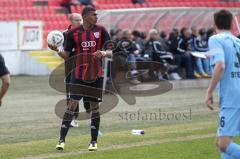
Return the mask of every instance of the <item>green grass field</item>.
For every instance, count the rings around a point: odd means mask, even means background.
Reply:
[[[137,103],[133,106],[127,105],[124,101],[120,100],[119,104],[112,111],[101,116],[101,130],[104,134],[99,139],[98,146],[100,151],[89,153],[87,149],[90,137],[89,120],[79,121],[79,128],[71,128],[68,135],[64,152],[56,152],[55,146],[58,140],[61,120],[54,113],[55,104],[66,96],[64,94],[57,92],[51,88],[48,83],[48,77],[40,77],[18,76],[12,78],[12,85],[4,101],[3,105],[0,109],[0,159],[26,158],[33,159],[58,158],[65,159],[109,159],[111,158],[118,159],[215,159],[220,158],[214,142],[215,138],[217,114],[217,108],[213,111],[209,111],[203,104],[205,89],[182,89],[174,90],[159,96],[137,98]],[[131,129],[143,129],[146,135],[138,136],[131,135]],[[167,114],[169,118],[155,118],[159,112]],[[140,118],[135,116],[140,111]]]

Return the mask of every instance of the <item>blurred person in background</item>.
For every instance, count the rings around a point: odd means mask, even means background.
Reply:
[[[180,80],[181,79],[179,75],[176,73],[177,67],[176,65],[173,65],[174,61],[174,57],[173,57],[172,53],[166,51],[161,42],[160,41],[158,31],[155,29],[151,29],[149,32],[149,39],[146,44],[145,47],[145,53],[148,53],[152,60],[158,62],[162,63],[168,70],[167,74],[163,75],[162,75],[160,71],[156,72],[156,75],[159,80],[166,79]]]
[[[145,44],[145,40],[141,38],[141,33],[139,31],[135,30],[133,30],[132,33],[133,38],[132,39],[135,43],[137,47],[141,54],[143,53],[144,48]]]
[[[207,31],[207,39],[208,41],[210,37],[216,34],[216,31],[214,27],[210,27]]]
[[[136,76],[138,73],[137,69],[136,58],[141,57],[140,50],[139,51],[134,41],[133,40],[132,34],[130,30],[129,29],[125,29],[121,31],[121,37],[119,40],[117,45],[118,45],[117,49],[115,49],[114,53],[120,53],[124,55],[124,57],[122,56],[118,58],[122,58],[122,62],[124,63],[127,62],[128,68],[130,72],[130,77],[131,75],[130,82],[132,84],[137,84],[141,83],[136,77]]]
[[[173,28],[170,32],[169,34],[167,43],[169,47],[170,51],[171,52],[175,51],[175,49],[177,46],[178,40],[180,39],[179,30],[177,28]]]
[[[195,52],[204,52],[208,51],[207,42],[207,38],[203,38],[205,37],[199,35],[199,32],[196,26],[192,26],[191,29],[192,33],[190,41],[189,40],[190,46],[190,51]],[[204,69],[207,68],[203,66],[207,63],[203,63],[203,59],[196,57],[193,56],[194,66],[194,77],[196,78],[200,78],[204,77],[207,78],[208,76],[208,75]],[[203,32],[202,34],[204,34]]]
[[[2,83],[0,93],[0,107],[2,106],[2,102],[4,97],[7,92],[10,85],[11,80],[10,79],[10,74],[7,67],[6,67],[4,59],[0,53],[0,76]]]
[[[63,32],[64,37],[65,40],[63,45],[65,45],[66,41],[67,34],[69,30],[75,28],[75,27],[79,27],[82,23],[82,18],[81,14],[76,13],[72,13],[69,18],[69,20],[71,23],[68,28],[68,29]],[[74,51],[73,49],[71,53],[70,51],[69,60],[65,60],[65,68],[66,80],[66,84],[70,83],[71,74],[73,61],[71,57],[74,56]],[[72,127],[78,127],[77,118],[78,118],[79,110],[79,104],[78,104],[75,110],[75,115],[74,113],[73,119],[70,125]],[[90,102],[87,101],[85,97],[83,97],[83,105],[87,113],[90,113]],[[70,91],[68,87],[68,85],[66,85],[67,95],[67,105],[70,99]]]
[[[111,31],[111,37],[114,42],[118,43],[119,40],[120,42],[122,29],[119,28],[115,30],[113,28]]]
[[[64,59],[64,56],[61,56],[61,54],[58,54],[59,56],[65,60],[65,72],[66,80],[65,78],[66,86],[67,104],[69,103],[70,99],[70,92],[69,87],[67,84],[71,83],[70,82],[72,67],[73,62],[74,62],[71,57],[74,56],[74,50],[72,50],[69,55],[69,57],[68,59]],[[76,13],[72,13],[69,17],[69,20],[71,23],[65,31],[63,33],[65,41],[64,39],[64,41],[63,48],[64,47],[67,41],[66,40],[67,34],[68,36],[68,31],[76,27],[78,27],[80,26],[82,22],[82,18],[80,14]],[[73,127],[78,127],[77,118],[78,118],[79,108],[79,104],[78,104],[75,110],[75,111],[72,122],[71,122],[70,126]],[[84,106],[84,107],[87,111],[87,113],[90,109],[90,103],[88,102],[84,102],[85,101],[83,97]],[[57,51],[57,48],[53,46],[49,45],[48,45],[51,50]],[[65,48],[61,49],[63,50]]]
[[[61,0],[60,2],[60,6],[61,6],[67,9],[68,13],[71,13],[71,6],[75,6],[81,4],[77,1],[79,0]]]
[[[170,48],[169,47],[167,35],[165,31],[161,31],[159,36],[160,36],[159,42],[160,41],[162,45],[162,46],[166,51],[170,51]]]
[[[189,52],[190,47],[189,42],[189,41],[191,37],[191,30],[188,28],[182,28],[181,30],[181,34],[179,34],[179,32],[176,28],[175,30],[174,28],[170,34],[169,38],[170,52],[172,52],[174,56],[175,62],[175,63],[178,67],[178,72],[180,72],[179,68],[183,67],[185,70],[187,80],[188,79],[192,79],[194,78],[193,73],[193,60],[191,55]]]
[[[194,44],[194,50],[198,52],[205,52],[205,53],[209,50],[208,45],[207,32],[204,28],[200,28],[198,32],[199,36],[195,39]],[[198,70],[197,70],[200,75],[201,76],[206,78],[210,76],[211,76],[210,64],[210,60],[208,59],[195,58],[196,65]]]

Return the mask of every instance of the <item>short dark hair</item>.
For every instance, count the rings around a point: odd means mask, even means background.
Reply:
[[[230,30],[232,26],[233,16],[231,12],[227,10],[223,10],[225,9],[219,11],[215,13],[214,14],[214,22],[217,28],[220,29]]]
[[[205,28],[200,28],[202,29],[199,29],[198,33],[200,33],[198,34],[202,36],[207,33],[206,29]]]
[[[133,30],[132,33],[132,35],[136,37],[140,37],[141,35],[141,33],[139,31],[135,30]]]
[[[89,6],[85,7],[82,11],[82,17],[87,15],[88,14],[90,13],[88,12],[95,12],[97,10],[95,8]]]

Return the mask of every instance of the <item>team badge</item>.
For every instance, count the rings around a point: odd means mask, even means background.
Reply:
[[[99,32],[94,32],[94,34],[95,38],[99,38],[100,34]]]

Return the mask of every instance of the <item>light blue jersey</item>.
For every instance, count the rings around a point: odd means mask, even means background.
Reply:
[[[215,63],[219,61],[223,61],[225,64],[225,70],[223,75],[217,86],[217,91],[220,99],[219,100],[221,109],[222,108],[240,108],[240,40],[238,39],[229,32],[225,32],[212,36],[209,40],[209,49],[211,56],[211,64],[214,68]]]

